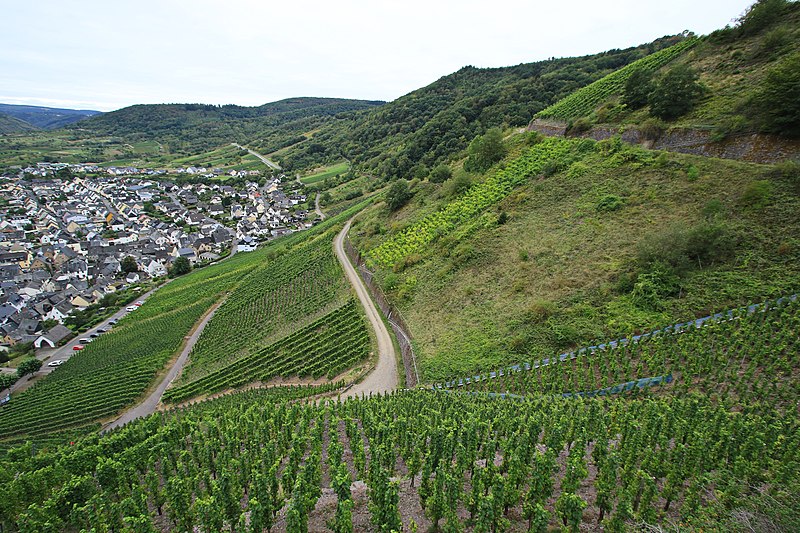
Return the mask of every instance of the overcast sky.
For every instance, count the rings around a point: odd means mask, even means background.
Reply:
[[[0,0],[4,31],[0,32],[0,102],[109,111],[136,103],[196,102],[214,104],[258,105],[293,96],[321,96],[390,101],[465,66],[500,67],[557,57],[581,55],[636,45],[687,29],[703,35],[731,23],[753,0],[507,0],[340,0],[336,1],[274,0]]]

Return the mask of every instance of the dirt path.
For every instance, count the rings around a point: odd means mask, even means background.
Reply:
[[[321,211],[319,203],[320,199],[320,192],[316,192],[315,203],[315,211],[320,218],[321,221],[325,221],[326,215]]]
[[[129,409],[118,418],[103,427],[103,431],[105,431],[119,427],[135,419],[147,416],[156,411],[164,392],[174,379],[178,376],[188,359],[189,354],[202,333],[205,327],[214,315],[216,310],[223,302],[219,302],[212,307],[195,327],[192,332],[187,338],[182,351],[178,358],[161,381],[156,388],[147,398],[137,405]]]
[[[343,245],[344,239],[350,228],[352,220],[351,218],[334,240],[334,251],[358,297],[375,332],[378,343],[378,361],[373,371],[364,378],[361,382],[354,385],[340,396],[344,398],[392,391],[398,387],[397,358],[392,340],[386,327],[365,286],[345,253]]]
[[[260,154],[249,148],[243,146],[237,143],[229,143],[232,145],[242,150],[245,150],[259,159],[266,165],[270,168],[274,170],[281,170],[280,166],[266,157]]]

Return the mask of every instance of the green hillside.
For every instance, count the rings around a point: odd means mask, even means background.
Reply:
[[[89,117],[101,114],[99,111],[66,109],[35,106],[0,104],[0,113],[11,116],[29,124],[35,129],[51,130],[61,128]]]
[[[762,132],[797,138],[800,134],[800,88],[800,3],[781,0],[763,0],[753,6],[736,24],[701,38],[688,50],[669,58],[671,62],[636,63],[574,93],[563,100],[537,114],[538,118],[564,120],[584,131],[594,124],[607,125],[643,126],[651,137],[667,127],[694,128],[713,131],[715,140],[726,136]]]
[[[424,381],[440,380],[551,353],[604,338],[613,338],[694,317],[696,313],[723,309],[796,292],[800,283],[800,216],[796,166],[775,167],[649,151],[613,140],[605,141],[549,139],[537,142],[535,133],[507,140],[512,155],[484,176],[456,169],[455,176],[443,184],[412,182],[412,202],[395,213],[380,205],[357,219],[353,240],[377,270],[378,277],[409,323]],[[475,182],[467,192],[453,195],[459,182]]]
[[[281,157],[281,164],[288,169],[302,169],[347,158],[361,171],[384,178],[424,176],[437,163],[448,160],[465,148],[473,137],[494,126],[524,126],[539,111],[574,91],[634,61],[677,42],[681,36],[662,38],[641,46],[581,57],[553,59],[501,68],[477,68],[469,66],[370,112],[354,115],[345,120],[321,128],[309,143],[300,143]],[[263,150],[267,152],[269,145],[265,144]]]

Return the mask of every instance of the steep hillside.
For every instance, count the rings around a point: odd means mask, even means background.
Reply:
[[[195,153],[235,141],[243,142],[259,136],[275,144],[277,150],[281,145],[299,141],[305,132],[313,130],[328,122],[338,122],[338,115],[382,105],[382,102],[324,98],[294,98],[266,104],[258,107],[245,107],[233,105],[222,106],[195,104],[134,105],[83,122],[72,127],[85,136],[120,136],[129,141],[144,140],[156,140],[165,144],[171,153]]]
[[[494,126],[524,126],[537,112],[570,93],[636,60],[681,40],[680,36],[663,38],[641,46],[581,57],[555,59],[501,68],[477,68],[469,66],[368,113],[352,116],[348,120],[320,129],[310,142],[299,144],[281,159],[283,166],[293,169],[301,169],[347,157],[361,170],[384,178],[424,176],[436,163],[444,161],[464,149],[473,137]]]
[[[800,190],[797,183],[800,173],[794,164],[775,167],[649,151],[611,140],[598,143],[590,140],[537,140],[536,133],[507,140],[511,156],[484,175],[455,170],[455,176],[444,183],[411,182],[412,202],[394,213],[382,206],[359,218],[351,233],[358,248],[370,259],[383,286],[405,316],[415,342],[423,381],[438,380],[552,354],[599,339],[619,337],[714,311],[796,292],[800,284]],[[466,193],[457,192],[475,181]]]
[[[89,117],[101,114],[99,111],[52,108],[37,106],[31,106],[4,104],[0,104],[0,114],[5,114],[26,122],[35,128],[49,130],[61,128]]]
[[[35,126],[9,115],[0,113],[0,135],[32,132],[38,130]]]
[[[700,39],[696,46],[655,70],[643,65],[620,71],[599,82],[601,86],[589,86],[571,95],[563,101],[539,113],[538,118],[569,121],[568,129],[579,134],[594,125],[622,125],[642,128],[651,140],[666,128],[692,128],[711,132],[712,139],[719,140],[731,135],[763,132],[789,137],[800,137],[800,7],[800,3],[783,0],[762,0],[749,9],[734,27],[722,29]]]

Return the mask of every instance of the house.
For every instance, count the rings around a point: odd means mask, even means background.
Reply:
[[[256,250],[258,244],[255,239],[249,236],[245,236],[240,241],[237,246],[237,252],[251,252]]]
[[[61,324],[55,326],[46,332],[42,333],[34,342],[34,346],[37,348],[41,348],[44,346],[49,346],[50,348],[54,348],[62,342],[69,339],[73,335],[72,331]]]

